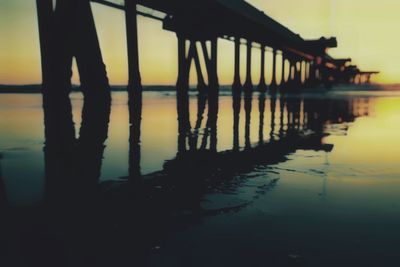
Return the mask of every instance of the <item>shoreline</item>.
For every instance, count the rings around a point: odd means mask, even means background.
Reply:
[[[365,84],[361,85],[357,84],[343,84],[341,85],[336,85],[329,89],[325,88],[321,86],[314,88],[306,88],[302,89],[302,92],[310,92],[316,90],[321,90],[322,88],[327,91],[396,91],[400,90],[400,85],[396,84],[391,85],[371,84]],[[31,85],[0,85],[0,94],[41,94],[41,85],[37,84]],[[143,85],[143,92],[175,92],[177,87],[173,85]],[[127,86],[117,85],[111,85],[111,92],[123,92],[127,91]],[[220,85],[220,91],[230,91],[232,87],[231,85]],[[72,92],[80,92],[80,86],[76,85],[72,85]],[[196,86],[190,86],[190,91],[196,91]],[[254,92],[258,91],[255,86]]]

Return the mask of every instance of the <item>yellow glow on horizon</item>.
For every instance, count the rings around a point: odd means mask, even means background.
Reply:
[[[399,98],[372,98],[369,107],[373,107],[368,117],[363,117],[357,118],[357,121],[349,127],[346,136],[330,136],[325,139],[325,142],[335,144],[334,153],[332,153],[331,160],[339,163],[354,164],[396,164],[398,161],[398,156],[400,152],[399,141],[398,137],[400,132],[400,117],[396,114],[400,113]],[[359,153],[359,151],[370,151],[367,153]]]
[[[299,0],[294,2],[287,0],[248,0],[253,4],[290,29],[306,38],[318,38],[322,36],[334,36],[338,38],[339,47],[328,52],[335,57],[353,57],[353,63],[359,65],[362,70],[380,70],[382,72],[372,80],[382,83],[400,83],[400,66],[396,63],[400,61],[400,53],[396,52],[400,44],[400,38],[396,33],[397,26],[400,26],[400,18],[397,13],[400,8],[400,2],[396,0],[365,1],[357,0],[352,1],[344,0]],[[35,0],[0,0],[0,65],[0,84],[23,84],[40,82],[40,59]],[[161,22],[139,16],[138,20],[141,72],[144,84],[157,84],[172,85],[176,83],[177,69],[177,58],[176,37],[174,33],[163,30]],[[127,78],[125,23],[123,12],[92,4],[104,59],[111,84],[126,84]],[[218,67],[220,84],[231,84],[233,77],[233,44],[223,40],[219,40],[219,58]],[[259,51],[254,48],[253,57],[253,83],[258,84],[260,66]],[[270,80],[271,54],[267,53],[267,80]],[[244,78],[245,49],[242,47],[242,82]],[[195,83],[196,77],[193,70],[191,77],[191,83]],[[280,81],[280,69],[278,64],[277,80]],[[73,82],[78,83],[77,75],[74,75]]]

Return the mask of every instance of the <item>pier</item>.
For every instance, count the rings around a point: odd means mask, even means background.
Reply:
[[[95,0],[58,0],[55,7],[52,0],[37,0],[37,5],[42,65],[42,83],[46,146],[67,149],[64,145],[75,141],[75,131],[72,118],[70,100],[72,59],[76,58],[84,100],[82,117],[83,123],[79,133],[79,143],[87,144],[78,156],[95,158],[95,164],[101,164],[101,157],[88,154],[95,146],[98,156],[107,137],[111,98],[111,91],[98,39],[91,7],[92,2],[120,10],[125,13],[128,63],[128,97],[130,134],[129,177],[140,177],[140,129],[142,117],[142,88],[139,59],[137,16],[143,16],[162,21],[164,29],[175,33],[177,38],[178,64],[176,90],[179,127],[178,132],[178,156],[196,148],[199,141],[201,148],[217,152],[217,125],[219,105],[218,52],[218,40],[222,38],[233,42],[234,72],[232,87],[235,137],[233,151],[240,151],[238,143],[239,115],[242,104],[241,98],[243,93],[246,122],[245,126],[246,136],[249,135],[253,93],[257,90],[260,94],[259,111],[265,110],[266,93],[276,102],[277,95],[283,96],[287,93],[298,93],[304,88],[312,89],[320,85],[331,86],[337,83],[354,83],[369,82],[371,76],[379,72],[363,72],[353,65],[349,65],[351,58],[334,59],[327,52],[329,48],[337,47],[338,43],[335,37],[306,40],[245,1],[239,0],[176,1],[172,0],[151,0],[145,1],[125,0],[123,5],[111,1]],[[193,61],[197,76],[198,108],[197,120],[193,128],[189,118],[189,77]],[[261,75],[258,85],[252,85],[252,51],[255,47],[261,50]],[[240,45],[246,45],[246,77],[240,77]],[[206,133],[200,142],[197,137],[186,139],[193,131],[197,132],[202,124],[203,117],[207,117]],[[282,72],[281,83],[277,82],[277,54],[282,54]],[[266,65],[265,54],[267,49],[272,50],[273,60],[271,67]],[[292,125],[299,124],[298,113],[288,112],[293,120]],[[268,85],[265,78],[266,70],[272,70],[272,81]],[[99,175],[99,171],[84,174],[95,181]],[[260,128],[260,144],[263,143],[264,131]],[[271,140],[284,138],[271,133]],[[279,100],[281,111],[287,104]],[[250,143],[246,142],[245,148],[251,147]],[[92,138],[95,131],[98,138]],[[263,125],[263,116],[259,122]],[[65,164],[71,163],[69,158]],[[207,107],[208,114],[204,114]]]
[[[322,37],[316,40],[306,40],[253,6],[242,0],[177,1],[173,0],[125,0],[123,4],[102,0],[91,0],[96,3],[120,10],[125,13],[129,74],[128,91],[131,98],[140,98],[142,88],[139,62],[137,20],[138,15],[162,21],[164,29],[176,33],[179,61],[177,84],[183,90],[188,87],[191,62],[194,61],[198,80],[199,91],[218,86],[217,59],[218,38],[230,40],[236,45],[231,55],[235,58],[233,83],[233,89],[253,90],[251,75],[252,61],[251,63],[252,48],[261,49],[261,77],[256,89],[273,93],[299,90],[304,87],[315,87],[321,84],[329,86],[339,82],[369,82],[371,76],[379,72],[362,72],[355,66],[346,65],[352,59],[333,59],[327,52],[329,48],[338,47],[335,37],[328,38]],[[79,68],[83,85],[93,80],[105,87],[108,82],[98,42],[89,0],[81,1],[57,1],[57,6],[53,8],[53,2],[49,0],[37,0],[37,4],[42,60],[43,83],[45,88],[51,79],[61,80],[70,78],[68,72],[71,66],[71,57],[76,57],[79,66],[90,64],[92,70],[86,73],[83,66]],[[246,77],[240,77],[240,45],[247,46]],[[282,55],[282,80],[278,86],[276,79],[277,53]],[[273,52],[273,66],[265,66],[265,48]],[[265,70],[272,70],[272,82],[267,85],[265,81]],[[205,62],[205,69],[201,68],[200,60]],[[289,73],[285,74],[285,65],[289,66]],[[77,41],[73,44],[69,42],[72,38]],[[65,54],[65,58],[60,58],[61,54]],[[74,16],[74,21],[69,20]]]
[[[17,85],[0,85],[0,112],[0,266],[28,267],[45,266],[147,267],[263,266],[278,267],[397,266],[397,252],[400,197],[400,142],[398,138],[400,103],[396,74],[396,46],[392,30],[400,4],[384,5],[376,0],[361,5],[350,1],[291,2],[248,0],[37,0],[33,1],[3,1],[2,20],[6,25],[4,33],[6,44],[1,46],[0,58],[5,60],[5,72],[0,71],[1,83],[13,82]],[[42,85],[18,85],[30,81],[37,83],[39,48],[41,63]],[[273,19],[274,14],[293,24],[293,28]],[[345,55],[333,50],[348,43]],[[323,36],[322,31],[336,29],[332,36]],[[384,74],[378,78],[382,84],[373,84],[380,70]],[[247,2],[264,7],[264,11]]]

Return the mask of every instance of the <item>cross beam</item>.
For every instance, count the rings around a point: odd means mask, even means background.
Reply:
[[[104,5],[110,7],[125,11],[126,9],[124,5],[118,4],[104,0],[91,0],[91,2],[93,2]],[[146,17],[162,21],[165,19],[163,17],[159,17],[148,13],[136,10],[136,14]]]

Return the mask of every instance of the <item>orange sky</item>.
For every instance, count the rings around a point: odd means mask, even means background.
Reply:
[[[338,48],[330,50],[330,54],[335,57],[353,57],[353,63],[358,65],[365,70],[379,70],[383,72],[374,80],[383,83],[400,83],[400,66],[396,63],[400,61],[400,53],[396,52],[400,44],[400,37],[396,34],[397,26],[400,26],[400,17],[397,13],[400,9],[400,1],[396,0],[365,1],[359,0],[268,0],[248,0],[253,4],[275,19],[295,32],[301,34],[303,38],[318,38],[322,36],[337,36],[339,44]],[[35,0],[0,0],[0,84],[17,84],[40,83],[40,60]],[[176,38],[174,33],[162,30],[161,22],[155,21],[147,18],[139,17],[139,38],[141,71],[144,84],[174,84],[176,80],[177,64],[177,57]],[[104,58],[107,68],[111,84],[126,84],[127,72],[124,16],[121,11],[103,7],[93,3],[93,9]],[[233,44],[222,39],[219,43],[219,54],[218,71],[221,84],[231,84],[233,73]],[[257,82],[259,75],[259,51],[254,50],[253,81]],[[267,53],[267,70],[271,63],[271,55]],[[78,78],[74,75],[73,81],[78,83]],[[192,74],[192,82],[196,78]],[[270,79],[269,72],[266,79]]]

